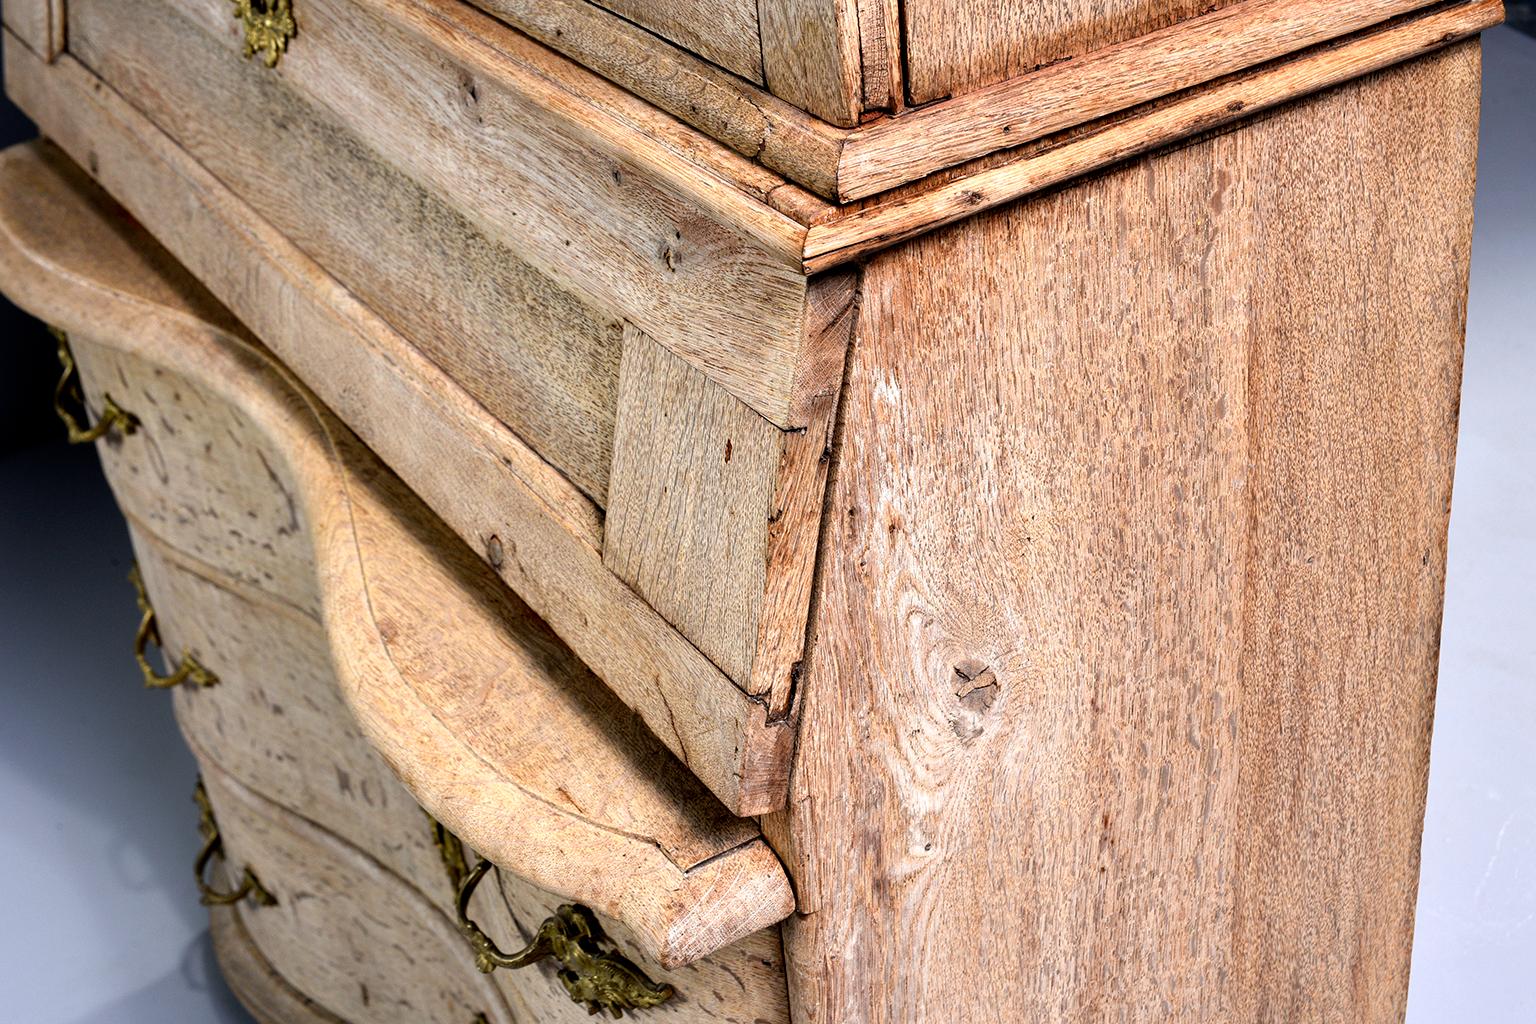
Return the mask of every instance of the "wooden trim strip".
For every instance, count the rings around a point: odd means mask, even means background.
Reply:
[[[843,209],[809,229],[805,254],[805,269],[816,273],[866,256],[904,240],[1175,141],[1251,116],[1258,112],[1443,47],[1499,23],[1503,15],[1502,0],[1472,0],[1401,19],[1339,42],[1324,44],[1298,55],[1048,139],[1041,144],[987,157],[949,173]]]
[[[491,537],[516,538],[514,556],[501,559],[500,575],[735,814],[761,814],[784,804],[792,727],[770,719],[764,702],[751,698],[602,564],[599,518],[591,502],[383,322],[71,56],[46,66],[9,33],[5,36],[6,90],[49,136],[80,163],[287,363],[474,549],[485,551]]]
[[[1099,51],[865,127],[850,135],[839,162],[837,199],[846,201],[866,197],[1005,147],[1011,147],[1277,58],[1426,6],[1423,0],[1248,0]]]

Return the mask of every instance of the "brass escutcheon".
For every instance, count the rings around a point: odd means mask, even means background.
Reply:
[[[194,800],[199,808],[200,816],[199,829],[204,841],[194,865],[195,878],[200,895],[200,902],[206,906],[227,906],[248,899],[258,906],[268,907],[276,905],[277,900],[260,882],[249,867],[245,867],[240,885],[233,890],[221,891],[212,887],[205,879],[207,868],[215,857],[223,858],[222,838],[203,781],[199,776],[194,792]]]
[[[258,52],[267,68],[275,68],[290,42],[297,34],[297,28],[292,9],[292,0],[233,0],[235,7],[234,16],[242,22],[244,33],[243,56],[247,58]]]
[[[146,687],[153,689],[168,689],[185,684],[201,688],[213,686],[219,682],[219,677],[200,663],[189,651],[184,650],[177,668],[169,674],[159,674],[147,658],[148,645],[162,646],[156,615],[146,592],[139,567],[135,564],[131,569],[128,577],[135,589],[137,602],[141,612],[141,620],[134,639],[134,656],[143,676]]]
[[[54,390],[53,400],[54,410],[66,427],[70,444],[90,443],[105,437],[115,426],[124,436],[135,434],[140,422],[135,415],[124,410],[107,394],[103,393],[103,409],[101,417],[92,427],[82,427],[79,420],[65,405],[66,400],[78,405],[89,419],[89,412],[79,378],[78,369],[69,346],[67,333],[52,326],[48,329],[57,341],[57,353],[62,369],[62,374]]]

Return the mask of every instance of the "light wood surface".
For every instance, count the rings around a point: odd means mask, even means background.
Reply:
[[[326,110],[360,142],[442,200],[523,261],[598,309],[633,322],[659,341],[685,354],[754,408],[786,428],[787,392],[796,370],[792,343],[800,335],[806,289],[792,242],[800,232],[793,221],[658,142],[676,124],[586,74],[589,98],[550,80],[554,55],[460,3],[450,12],[422,8],[413,0],[311,0],[304,9],[304,30],[283,60],[281,78],[300,97]],[[183,15],[229,47],[238,45],[226,0],[80,0],[71,16],[77,37],[93,31],[95,45],[82,53],[107,54],[121,42],[163,24],[166,37],[187,36],[166,19]],[[221,111],[205,101],[180,109],[217,146]],[[151,119],[199,155],[204,147],[164,123],[170,111],[151,110]],[[83,61],[130,97],[140,95],[86,56]],[[237,75],[264,76],[267,68],[230,59]],[[312,219],[302,187],[289,200]],[[767,175],[731,155],[744,176]],[[166,72],[200,83],[174,63]],[[229,183],[243,195],[243,174]],[[197,45],[193,36],[173,45]]]
[[[833,386],[803,394],[795,414],[808,428],[791,432],[778,430],[677,357],[638,332],[629,332],[625,341],[615,462],[604,536],[604,562],[752,695],[765,699],[771,716],[786,714],[803,650],[837,396]],[[826,362],[813,379],[838,381],[855,318],[853,277],[833,274],[812,286],[815,314],[806,346],[820,352],[811,362]]]
[[[488,977],[478,972],[455,925],[420,893],[361,851],[305,818],[284,809],[228,775],[205,752],[194,748],[221,834],[228,864],[249,865],[277,901],[275,906],[238,905],[242,923],[275,972],[313,1000],[343,1019],[391,1024],[463,1024],[482,1012],[491,1024],[511,1024],[530,1016]]]
[[[583,0],[476,0],[476,5],[542,43],[570,57],[735,151],[821,194],[835,194],[836,161],[843,131],[764,90]],[[795,190],[769,191],[764,198],[771,203],[793,203]]]
[[[285,470],[251,474],[261,488],[286,495],[285,509],[247,524],[258,533],[286,527],[306,536],[317,564],[321,610],[340,687],[366,735],[419,801],[489,857],[543,886],[627,922],[657,960],[671,967],[693,961],[784,917],[793,906],[783,870],[749,823],[732,818],[574,656],[335,422],[328,419],[260,353],[177,306],[164,307],[137,294],[108,292],[88,276],[89,263],[56,270],[54,235],[88,239],[109,230],[92,209],[111,205],[56,155],[37,146],[7,153],[0,211],[6,291],[20,303],[77,334],[91,317],[118,323],[112,344],[135,368],[118,367],[124,385],[135,377],[161,382],[163,407],[129,440],[150,451],[200,425],[178,415],[179,403],[198,410],[216,398],[241,411],[245,430],[216,420],[242,451],[260,436]],[[56,220],[38,222],[31,197],[53,193]],[[100,384],[94,371],[86,373],[88,389]]]
[[[210,937],[221,971],[231,990],[260,1024],[347,1024],[296,989],[276,971],[254,943],[239,916],[239,911],[229,907],[210,908]]]
[[[829,123],[846,128],[857,125],[863,106],[858,0],[759,0],[764,78],[769,92]]]
[[[1478,0],[1472,3],[1448,5],[1304,51],[1293,58],[1227,77],[1119,115],[1113,115],[1006,152],[995,154],[866,200],[844,206],[834,215],[810,225],[805,245],[805,266],[818,272],[879,251],[905,240],[1162,146],[1167,143],[1247,118],[1270,108],[1443,47],[1497,24],[1503,15],[1502,0]]]
[[[50,61],[63,50],[66,25],[62,8],[62,0],[9,0],[0,9],[5,27],[12,31],[35,53]]]
[[[47,67],[20,46],[10,44],[6,57],[7,90],[56,141],[88,168],[280,356],[465,540],[495,566],[503,578],[734,813],[755,815],[783,805],[791,731],[744,692],[602,564],[599,517],[588,501],[378,318],[191,159],[68,55]],[[181,196],[182,204],[165,204],[166,195]],[[492,558],[493,538],[504,554]]]
[[[584,301],[527,265],[513,249],[487,238],[455,210],[376,157],[332,116],[285,87],[283,79],[229,58],[227,39],[207,36],[165,4],[82,1],[74,5],[74,55],[128,96],[215,175],[227,182],[238,182],[241,195],[256,210],[386,320],[600,505],[606,500],[622,328],[611,312]],[[210,93],[222,97],[216,108],[205,102]]]
[[[942,105],[920,109],[872,125],[849,139],[839,158],[839,199],[849,200],[868,196],[998,149],[1015,146],[1098,117],[1233,73],[1426,6],[1422,0],[1239,0],[1212,13],[964,95]]]
[[[1478,101],[1478,46],[1474,41],[1358,81],[1223,134],[921,238],[869,262],[849,375],[789,810],[766,828],[794,874],[801,912],[784,925],[796,1021],[840,1021],[1136,1019],[1191,1021],[1400,1020],[1404,1006],[1432,711],[1462,343]]]
[[[763,79],[763,49],[759,31],[759,6],[756,0],[594,0],[600,5],[753,82],[761,83]]]
[[[922,104],[971,91],[977,87],[1026,74],[1044,66],[1076,58],[1232,4],[1242,0],[1112,0],[902,0],[906,41],[907,85],[911,102]]]

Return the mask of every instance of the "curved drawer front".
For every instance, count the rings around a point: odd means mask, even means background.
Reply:
[[[184,375],[74,332],[69,338],[86,395],[107,395],[138,419],[140,425],[130,437],[105,439],[98,447],[104,471],[120,507],[133,520],[169,544],[247,586],[255,588],[305,614],[318,619],[320,605],[307,522],[283,453],[238,409]]]
[[[272,906],[238,905],[237,911],[256,945],[278,973],[299,990],[344,1019],[397,1024],[466,1024],[478,1012],[497,1024],[518,1020],[522,1015],[508,1009],[501,990],[476,970],[451,922],[422,895],[357,848],[241,785],[203,757],[204,782],[218,821],[228,864],[249,865],[277,902]]]
[[[150,185],[140,176],[162,159],[107,159],[103,133],[38,118],[109,185],[559,635],[736,814],[761,814],[784,804],[795,673],[802,658],[835,399],[853,319],[851,276],[837,273],[813,284],[783,244],[789,221],[760,202],[776,186],[735,164],[673,166],[703,152],[697,141],[654,143],[668,120],[617,92],[598,95],[541,64],[556,57],[486,18],[476,28],[415,0],[306,0],[299,34],[275,70],[241,57],[239,27],[224,0],[71,0],[69,57],[49,70],[87,81],[96,105],[128,104],[134,145],[154,145],[206,183]],[[160,200],[169,190],[210,200],[219,210],[182,218]],[[235,235],[216,240],[201,233],[223,222]],[[265,297],[269,270],[286,279]],[[251,233],[272,233],[271,244],[249,245]]]
[[[237,781],[290,810],[324,826],[418,888],[435,894],[444,868],[426,827],[428,817],[366,740],[346,706],[336,682],[325,633],[320,623],[244,587],[200,573],[180,554],[138,528],[132,530],[136,555],[167,651],[189,651],[219,675],[218,686],[177,689],[175,696],[176,717],[190,743]]]
[[[138,410],[135,431],[98,442],[135,530],[161,638],[172,656],[193,654],[219,681],[177,697],[187,732],[208,763],[340,837],[443,908],[451,901],[446,870],[430,856],[421,804],[506,872],[565,900],[589,907],[634,941],[634,954],[673,970],[698,962],[782,920],[794,907],[785,873],[752,822],[731,816],[552,632],[265,352],[163,290],[94,268],[88,253],[110,254],[118,229],[84,213],[59,180],[46,147],[25,147],[0,156],[0,282],[26,306],[79,339],[87,404],[110,394]],[[65,236],[92,242],[73,255],[23,229],[38,197]],[[782,969],[770,963],[764,973],[782,990]],[[219,546],[219,528],[239,536],[239,544]],[[744,988],[752,999],[775,985]],[[151,260],[138,271],[158,281]],[[167,512],[185,504],[198,515]]]

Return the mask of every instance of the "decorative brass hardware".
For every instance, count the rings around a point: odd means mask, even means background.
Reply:
[[[292,0],[233,0],[235,7],[234,16],[242,22],[244,33],[243,57],[248,58],[259,52],[267,68],[275,68],[290,42],[297,34],[297,27],[292,10]]]
[[[116,426],[124,435],[133,435],[139,427],[138,417],[118,406],[109,394],[103,394],[103,410],[101,418],[92,427],[82,427],[79,420],[65,405],[66,398],[76,404],[89,415],[80,382],[77,367],[69,347],[67,333],[51,326],[49,330],[57,342],[59,359],[63,372],[54,390],[53,402],[55,412],[66,427],[70,444],[91,443],[105,436]]]
[[[147,647],[152,643],[160,648],[162,644],[155,613],[144,587],[141,573],[136,563],[130,571],[128,578],[135,588],[137,601],[142,617],[135,635],[134,646],[135,659],[142,673],[146,687],[153,689],[168,689],[185,684],[200,687],[209,687],[219,683],[219,677],[200,663],[190,652],[184,650],[179,664],[171,674],[163,675],[156,671],[147,656]]]
[[[608,941],[593,913],[586,907],[564,904],[540,925],[532,941],[521,952],[505,954],[469,917],[468,908],[476,888],[493,865],[484,858],[468,869],[462,841],[433,818],[433,837],[457,896],[456,906],[459,927],[474,948],[476,967],[485,974],[499,967],[513,969],[530,966],[548,957],[560,964],[558,975],[571,1000],[595,1014],[607,1009],[615,1019],[623,1017],[623,1011],[657,1007],[676,994],[672,985],[653,983],[632,961],[615,951],[605,951],[599,945]]]
[[[206,906],[222,906],[235,904],[247,898],[259,906],[274,906],[278,901],[260,882],[249,867],[245,868],[240,885],[234,890],[220,891],[213,888],[205,879],[207,867],[215,857],[223,858],[222,838],[203,782],[199,777],[194,792],[194,799],[199,808],[200,816],[199,829],[204,841],[194,865],[196,883],[200,893],[200,902]]]

